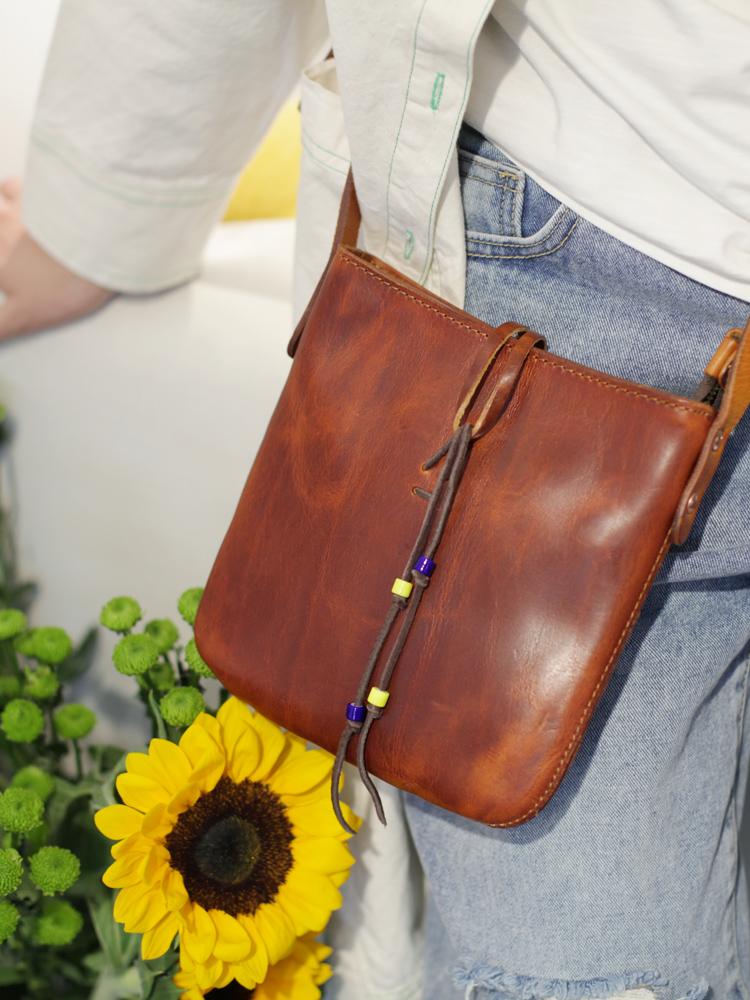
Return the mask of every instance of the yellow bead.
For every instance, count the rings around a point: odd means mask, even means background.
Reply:
[[[396,578],[392,588],[392,593],[393,593],[404,598],[408,598],[413,590],[413,584],[410,582],[400,578]]]
[[[378,708],[384,708],[389,700],[390,693],[374,686],[370,690],[367,701]]]

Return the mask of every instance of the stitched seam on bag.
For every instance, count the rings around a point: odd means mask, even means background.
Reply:
[[[447,320],[454,325],[468,330],[482,339],[488,339],[488,334],[479,329],[457,319],[446,312],[426,302],[403,289],[387,278],[375,273],[364,265],[344,254],[340,259],[350,265],[363,271],[365,275],[388,286],[397,293],[411,300],[421,307],[433,312]]]
[[[531,259],[545,256],[553,253],[560,249],[570,239],[578,225],[580,219],[576,218],[569,230],[561,240],[552,247],[546,250],[531,254],[519,252],[503,254],[467,252],[467,257],[495,259]],[[526,244],[516,244],[519,250],[537,245],[543,245],[553,239],[558,229],[567,220],[564,214],[560,221],[549,234],[534,242]],[[467,242],[510,247],[515,244],[504,244],[494,241],[475,239],[468,235]]]
[[[533,360],[540,363],[550,365],[583,379],[592,382],[599,384],[612,391],[625,394],[644,399],[649,402],[684,412],[699,414],[712,421],[715,414],[705,412],[699,404],[694,407],[685,404],[675,403],[657,398],[648,394],[624,387],[613,385],[609,382],[584,372],[579,371],[543,355],[533,355]]]
[[[603,670],[578,722],[575,730],[560,759],[556,769],[546,787],[527,812],[510,822],[496,824],[492,826],[505,827],[519,824],[536,813],[539,807],[545,800],[550,790],[554,788],[557,778],[569,759],[576,744],[578,735],[587,718],[589,711],[608,675],[611,667],[618,654],[632,623],[640,608],[641,601],[660,563],[665,550],[668,546],[672,530],[671,525],[640,592],[629,617],[622,630],[616,645],[608,661]]]

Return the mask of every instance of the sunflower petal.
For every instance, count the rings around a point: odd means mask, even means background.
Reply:
[[[288,886],[284,884],[278,892],[275,902],[280,906],[295,928],[295,934],[299,936],[311,931],[320,932],[326,925],[330,917],[330,909],[318,905],[314,902],[289,890]]]
[[[210,760],[218,757],[224,759],[223,750],[203,726],[193,723],[182,736],[179,743],[179,747],[185,754],[194,769],[202,765],[206,760]]]
[[[167,867],[162,886],[165,903],[169,911],[178,911],[188,902],[189,898],[187,891],[184,885],[184,881],[181,873],[175,869]]]
[[[167,835],[173,826],[168,813],[165,802],[159,802],[151,808],[147,814],[143,817],[142,830],[143,834],[153,839],[157,839]]]
[[[150,889],[139,882],[135,885],[121,889],[116,897],[113,908],[114,919],[119,923],[128,922],[132,919],[138,919],[148,908]]]
[[[259,736],[252,728],[248,728],[237,741],[234,747],[228,770],[228,776],[238,783],[248,778],[254,778],[262,758],[262,748]]]
[[[153,807],[163,802],[166,797],[165,791],[162,786],[149,778],[144,777],[138,774],[122,773],[116,778],[116,788],[121,797],[126,804],[145,813],[149,812]]]
[[[306,899],[317,905],[328,908],[329,912],[338,909],[342,904],[343,900],[340,892],[326,876],[309,870],[301,871],[295,867],[289,874],[285,883],[285,888],[298,899]]]
[[[144,933],[141,944],[141,952],[143,960],[151,960],[161,957],[170,947],[179,929],[180,921],[176,914],[168,913],[155,927]]]
[[[141,873],[144,884],[151,886],[157,881],[162,882],[169,860],[169,853],[161,844],[154,844],[142,863],[141,869]]]
[[[140,869],[143,860],[140,854],[119,858],[113,862],[102,875],[102,883],[111,888],[121,888],[138,883],[141,879]]]
[[[205,963],[213,952],[217,936],[216,927],[206,911],[198,904],[193,904],[182,934],[182,938],[185,947],[192,960],[198,964]]]
[[[272,722],[256,712],[251,717],[251,724],[260,737],[262,749],[262,758],[254,776],[255,780],[264,780],[277,765],[286,747],[290,745],[286,735]]]
[[[143,856],[147,853],[150,848],[152,841],[146,837],[139,831],[114,844],[111,848],[111,854],[114,859],[125,858],[136,854]]]
[[[269,962],[272,966],[288,954],[294,945],[295,937],[295,930],[290,920],[276,904],[262,904],[248,920],[254,920],[258,935],[263,940],[268,952]]]
[[[149,754],[140,752],[132,752],[127,754],[125,764],[127,773],[141,776],[160,785],[164,792],[168,791],[170,782],[165,785],[162,775]]]
[[[191,765],[185,753],[175,744],[168,740],[160,738],[153,738],[149,744],[149,755],[157,774],[168,789],[174,790],[189,780],[190,776]]]
[[[293,854],[300,867],[328,875],[348,870],[354,863],[354,857],[341,841],[331,838],[296,840],[292,845]]]
[[[306,834],[321,837],[331,837],[341,840],[348,839],[349,835],[340,825],[334,813],[329,799],[322,799],[318,802],[287,806],[287,814],[293,826]],[[356,830],[361,822],[347,805],[342,802],[342,810],[345,818],[352,828]]]
[[[114,840],[122,839],[140,831],[143,819],[143,815],[128,806],[116,804],[99,809],[94,818],[96,826],[105,837]]]
[[[217,934],[214,955],[220,960],[233,963],[241,961],[249,957],[254,949],[254,943],[239,922],[229,914],[217,909],[207,911],[215,926]]]
[[[248,707],[237,698],[231,697],[219,708],[216,718],[221,727],[223,744],[228,758],[232,756],[236,743],[251,726],[251,713]]]
[[[313,750],[290,760],[270,778],[269,783],[272,789],[278,794],[284,796],[292,796],[304,794],[322,783],[330,781],[333,763],[331,756],[320,751]]]

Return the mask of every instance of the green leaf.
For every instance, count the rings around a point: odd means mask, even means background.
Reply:
[[[6,968],[0,968],[0,986],[5,986],[23,982],[26,974],[21,970],[14,968],[8,967]]]
[[[122,972],[116,973],[111,969],[107,968],[102,971],[90,996],[90,1000],[137,1000],[146,1000],[140,986],[138,972],[134,966]]]
[[[108,744],[95,744],[88,746],[88,752],[94,764],[94,769],[96,776],[100,777],[115,767],[125,755],[126,751],[120,747]]]
[[[171,977],[163,976],[156,981],[148,1000],[176,1000],[180,997],[182,990],[174,984]]]
[[[87,633],[68,659],[61,663],[57,669],[60,680],[64,683],[74,680],[86,672],[92,664],[98,636],[96,628],[91,627]]]
[[[113,897],[109,892],[102,892],[96,899],[88,901],[89,912],[96,935],[110,970],[119,974],[131,968],[137,956],[140,938],[136,935],[127,934],[115,920],[112,913]]]
[[[57,776],[55,780],[56,787],[47,807],[47,821],[51,830],[56,831],[62,824],[71,805],[78,800],[92,797],[99,789],[100,783],[93,779],[84,779],[79,782],[73,782]]]

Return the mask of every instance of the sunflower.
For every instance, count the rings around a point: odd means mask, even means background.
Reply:
[[[142,934],[142,958],[160,958],[179,934],[181,968],[191,970],[201,991],[223,986],[235,979],[249,990],[264,980],[270,966],[289,954],[297,937],[321,930],[341,901],[340,888],[354,860],[343,842],[348,839],[333,814],[328,790],[333,758],[322,750],[312,749],[233,698],[226,701],[215,717],[203,712],[176,743],[153,738],[146,753],[130,753],[126,759],[126,771],[117,778],[117,789],[124,804],[106,806],[95,815],[97,827],[106,837],[119,841],[112,848],[113,863],[103,875],[104,884],[119,889],[113,914],[127,932]],[[358,822],[349,809],[346,818]]]
[[[332,975],[332,970],[325,960],[332,953],[329,947],[314,939],[314,935],[308,935],[297,941],[288,956],[269,968],[266,979],[251,992],[234,982],[214,987],[208,995],[209,1000],[296,1000],[319,1000],[322,994],[320,988]],[[189,965],[182,968],[174,978],[175,985],[182,989],[181,1000],[202,1000],[206,995],[200,986],[193,967]]]

